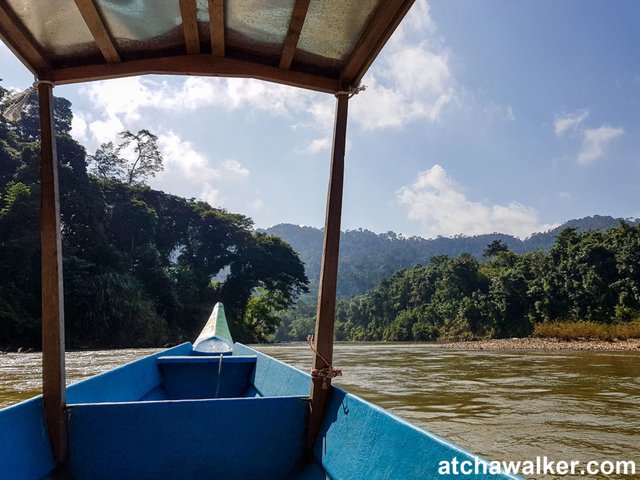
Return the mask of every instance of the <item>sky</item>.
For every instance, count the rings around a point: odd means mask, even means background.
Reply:
[[[482,0],[418,0],[363,80],[367,89],[350,100],[342,227],[428,237],[502,232],[523,238],[571,219],[597,214],[640,218],[640,2],[633,0],[606,2],[599,0]],[[166,169],[149,182],[152,187],[181,196],[205,200],[214,206],[250,216],[261,229],[281,222],[320,227],[324,224],[335,97],[255,80],[195,77],[147,76],[56,87],[55,94],[73,102],[73,135],[93,154],[102,142],[116,140],[119,131],[147,128],[158,137]],[[25,89],[34,81],[30,73],[0,41],[0,77],[5,88]]]

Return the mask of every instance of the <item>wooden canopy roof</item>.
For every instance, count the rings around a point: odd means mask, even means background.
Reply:
[[[331,93],[357,85],[385,43],[410,8],[414,0],[2,0],[0,4],[0,36],[37,78],[61,84],[152,73],[250,77]]]

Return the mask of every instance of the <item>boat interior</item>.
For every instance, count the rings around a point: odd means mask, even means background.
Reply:
[[[413,0],[293,0],[236,2],[229,0],[132,1],[86,0],[9,0],[0,2],[0,38],[35,76],[40,105],[41,141],[43,396],[0,410],[0,480],[67,478],[82,480],[196,479],[414,479],[439,478],[437,462],[454,457],[476,459],[473,455],[339,388],[321,389],[322,381],[243,345],[235,344],[230,355],[198,355],[189,342],[66,387],[64,352],[64,292],[53,95],[53,86],[147,74],[194,75],[259,79],[337,96],[315,344],[314,368],[331,367],[346,135],[349,98],[363,89],[362,78],[413,4]],[[308,430],[315,439],[309,449],[304,441]],[[477,478],[506,478],[486,475]]]
[[[191,343],[185,343],[69,386],[67,390],[68,460],[65,471],[58,474],[42,411],[42,397],[37,397],[0,411],[0,430],[13,432],[8,436],[0,436],[0,478],[5,479],[150,479],[302,479],[426,478],[423,473],[431,471],[436,479],[438,463],[443,458],[476,457],[445,440],[417,428],[360,398],[333,386],[322,425],[311,451],[305,449],[305,428],[311,379],[308,374],[236,342],[230,355],[203,355],[193,349]]]

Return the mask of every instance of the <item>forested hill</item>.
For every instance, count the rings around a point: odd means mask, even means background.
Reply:
[[[103,144],[92,156],[70,135],[72,117],[71,104],[63,98],[55,98],[56,139],[59,169],[64,277],[65,325],[68,347],[89,347],[160,346],[164,343],[195,339],[216,301],[225,303],[234,337],[241,341],[261,341],[271,335],[280,321],[274,313],[288,307],[299,293],[307,290],[303,264],[291,247],[279,238],[254,231],[251,218],[213,207],[205,202],[185,199],[149,188],[144,181],[162,169],[162,156],[157,146],[157,139],[150,131],[122,132],[120,142]],[[40,346],[39,134],[37,96],[33,93],[21,120],[11,124],[0,116],[0,313],[0,349]],[[212,281],[220,271],[228,272],[221,281]],[[0,102],[8,92],[0,87]]]
[[[454,257],[467,252],[477,259],[481,258],[488,244],[499,239],[514,253],[521,253],[550,249],[559,233],[566,228],[576,228],[580,231],[589,230],[600,230],[618,226],[622,219],[597,215],[579,219],[571,220],[552,230],[542,233],[536,233],[524,240],[509,235],[497,233],[472,236],[439,237],[434,239],[426,239],[419,237],[404,237],[393,232],[377,234],[367,230],[349,230],[342,233],[340,251],[340,274],[338,286],[338,295],[345,297],[365,293],[378,285],[381,280],[404,268],[409,268],[415,265],[426,265],[431,257],[442,255]],[[305,264],[306,273],[312,284],[310,290],[315,293],[319,277],[323,236],[322,229],[288,224],[280,224],[264,230],[268,234],[278,236],[291,245]],[[630,225],[639,224],[640,220],[628,221]]]

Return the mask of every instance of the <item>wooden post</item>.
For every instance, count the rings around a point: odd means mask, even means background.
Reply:
[[[45,418],[56,463],[61,464],[65,461],[67,452],[67,426],[64,408],[66,403],[64,321],[62,263],[59,193],[53,105],[53,86],[49,83],[40,83],[38,87],[40,111],[41,139],[41,249],[42,299],[42,340],[43,362],[43,398]]]
[[[328,192],[325,227],[316,324],[314,341],[316,352],[314,359],[314,369],[321,369],[327,367],[323,358],[330,364],[332,363],[337,278],[342,206],[344,167],[348,106],[349,97],[346,93],[337,95],[336,111],[330,179]],[[310,413],[307,428],[307,447],[311,448],[319,430],[322,420],[329,390],[322,388],[323,380],[315,377],[312,381],[310,400]],[[327,383],[330,387],[330,378]]]

